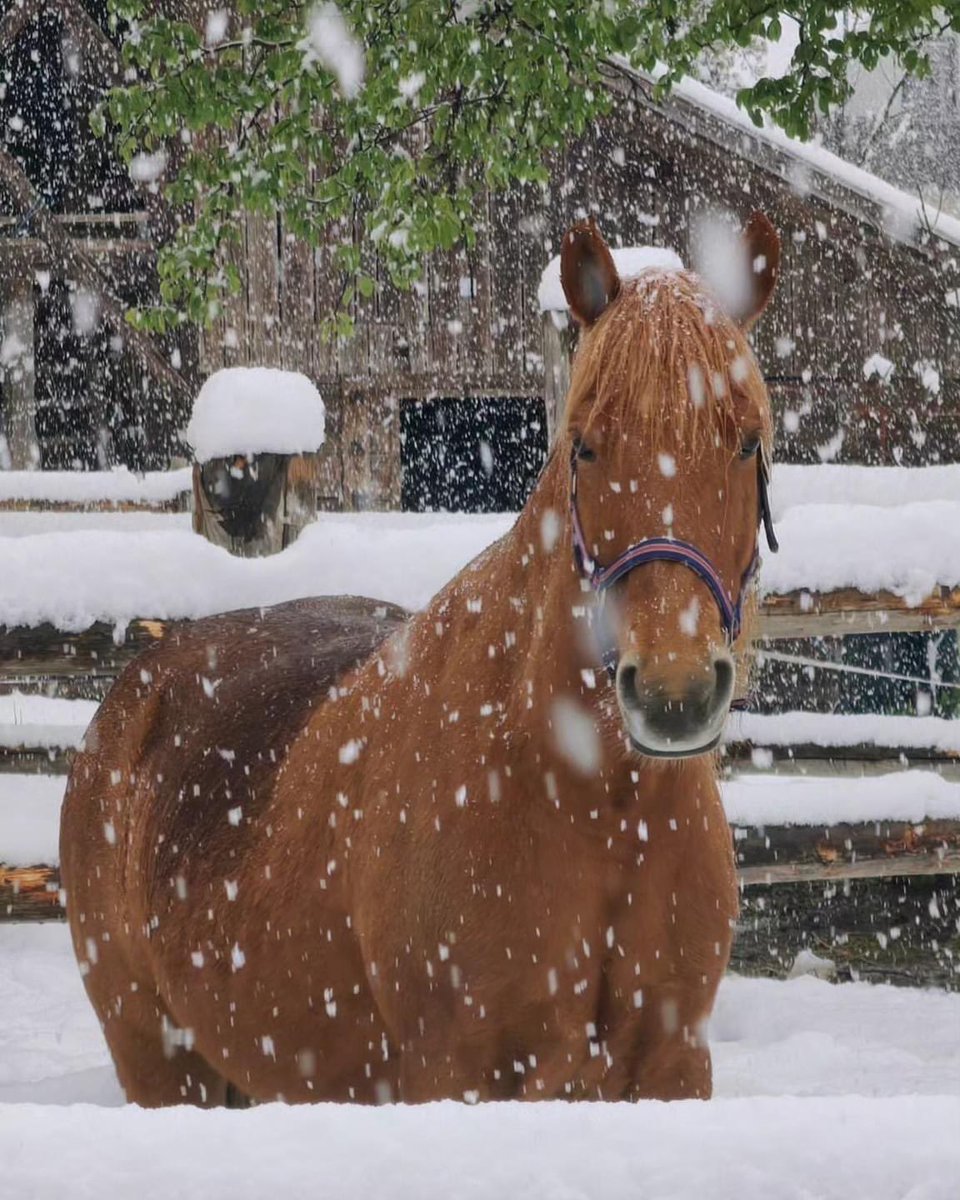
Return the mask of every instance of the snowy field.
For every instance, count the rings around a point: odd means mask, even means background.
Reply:
[[[276,1194],[292,1197],[500,1200],[617,1200],[638,1197],[666,1200],[811,1200],[956,1200],[960,1165],[960,995],[859,984],[833,985],[808,977],[782,982],[727,977],[712,1022],[716,1098],[711,1104],[433,1106],[368,1110],[323,1105],[309,1110],[267,1106],[248,1112],[139,1111],[123,1105],[102,1037],[84,995],[64,925],[0,927],[0,1197],[36,1200],[114,1196],[256,1200]]]

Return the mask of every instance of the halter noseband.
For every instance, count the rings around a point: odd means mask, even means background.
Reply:
[[[759,543],[755,548],[751,561],[741,579],[738,596],[732,600],[719,573],[709,558],[692,543],[672,538],[647,538],[628,547],[609,566],[602,566],[588,551],[577,504],[577,466],[579,446],[576,442],[572,448],[570,506],[572,523],[574,560],[581,574],[590,584],[601,602],[610,587],[637,567],[656,561],[677,562],[692,570],[707,586],[718,608],[722,627],[729,645],[735,642],[741,631],[743,603],[760,562]],[[757,451],[757,469],[759,504],[758,524],[763,526],[771,553],[779,549],[774,529],[768,494],[768,469],[762,444]],[[598,632],[604,665],[611,679],[615,679],[619,653],[605,621],[600,617]]]

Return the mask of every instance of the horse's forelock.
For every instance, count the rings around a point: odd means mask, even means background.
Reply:
[[[585,332],[574,363],[564,421],[584,430],[602,413],[624,431],[645,430],[656,447],[681,440],[693,450],[703,437],[711,436],[725,418],[737,422],[737,400],[755,403],[761,417],[763,438],[768,444],[773,430],[766,388],[744,334],[692,273],[652,269],[625,283],[621,294],[593,328]]]

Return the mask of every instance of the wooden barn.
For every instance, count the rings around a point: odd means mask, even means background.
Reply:
[[[488,197],[474,249],[431,256],[420,286],[402,295],[385,282],[356,308],[356,334],[346,343],[323,340],[317,324],[340,290],[327,255],[286,234],[280,221],[247,217],[243,289],[213,330],[172,343],[134,333],[123,321],[124,309],[152,292],[154,248],[170,224],[154,185],[133,182],[87,127],[86,114],[117,71],[117,50],[105,32],[105,0],[17,0],[0,15],[0,407],[8,466],[162,466],[184,451],[177,438],[201,378],[219,366],[251,363],[301,370],[317,384],[328,408],[328,439],[323,453],[320,504],[329,509],[507,509],[519,506],[540,465],[562,387],[571,335],[538,310],[539,276],[571,222],[593,212],[613,245],[659,244],[691,260],[691,229],[706,210],[723,209],[741,217],[757,206],[769,213],[785,239],[781,287],[756,339],[780,420],[778,455],[791,461],[937,462],[958,443],[960,321],[957,294],[960,222],[918,220],[913,199],[821,152],[754,129],[731,104],[695,84],[656,104],[646,79],[611,67],[614,112],[551,163],[551,185]],[[895,365],[892,378],[865,377],[864,363],[878,353]]]

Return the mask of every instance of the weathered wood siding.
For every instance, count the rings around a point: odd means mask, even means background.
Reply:
[[[343,285],[325,248],[313,253],[270,218],[247,217],[245,235],[245,289],[204,342],[203,365],[208,371],[235,362],[265,363],[303,371],[317,382],[330,413],[329,435],[323,458],[322,503],[331,508],[398,507],[400,491],[399,403],[433,395],[542,397],[556,403],[554,380],[545,380],[543,323],[536,303],[539,275],[571,223],[594,212],[611,244],[670,245],[691,262],[691,230],[707,210],[726,209],[743,218],[756,207],[768,212],[783,236],[781,287],[756,334],[756,346],[775,400],[780,458],[796,461],[929,462],[947,458],[960,430],[960,311],[944,304],[946,247],[921,249],[891,239],[878,205],[837,182],[787,161],[784,154],[683,100],[656,108],[640,86],[619,82],[611,84],[623,92],[613,114],[551,160],[551,185],[487,196],[473,248],[429,256],[417,288],[398,294],[373,261],[379,284],[375,297],[356,302],[356,335],[345,343],[322,339],[317,320],[337,303]],[[890,384],[864,379],[864,361],[878,351],[896,363]],[[922,386],[917,365],[930,364],[939,374],[939,391]]]

